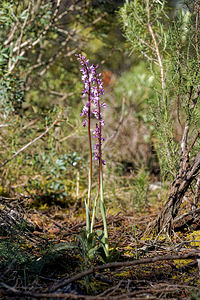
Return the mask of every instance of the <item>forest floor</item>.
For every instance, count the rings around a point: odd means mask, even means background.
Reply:
[[[92,257],[88,255],[88,245],[83,232],[85,228],[84,209],[76,206],[67,209],[57,206],[53,206],[40,210],[30,207],[29,200],[19,199],[2,199],[1,208],[9,207],[11,213],[17,208],[29,223],[29,228],[26,223],[12,227],[7,224],[1,224],[0,245],[0,299],[110,299],[114,300],[121,299],[200,299],[200,272],[200,260],[197,259],[200,252],[200,230],[194,230],[187,228],[182,232],[175,232],[173,238],[163,234],[156,236],[145,235],[145,230],[150,221],[156,218],[158,211],[153,207],[149,207],[142,211],[129,212],[128,210],[108,216],[108,224],[110,248],[114,250],[107,262],[102,260],[97,254]],[[96,221],[95,230],[102,229],[102,221]],[[30,224],[34,224],[33,229]]]

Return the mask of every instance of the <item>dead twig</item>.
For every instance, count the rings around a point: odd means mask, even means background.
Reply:
[[[14,158],[26,149],[37,141],[41,138],[47,133],[48,133],[50,129],[54,127],[58,122],[60,119],[60,114],[57,119],[40,135],[33,140],[31,141],[20,149],[13,155],[3,163],[0,166],[0,168],[3,167]]]
[[[112,268],[128,267],[137,265],[155,263],[161,261],[165,261],[185,259],[198,259],[200,256],[200,250],[195,252],[191,252],[186,254],[178,255],[167,255],[155,257],[132,261],[122,262],[115,262],[93,267],[70,278],[66,280],[63,280],[59,282],[52,287],[49,292],[44,293],[30,292],[21,291],[9,286],[3,282],[0,282],[0,285],[8,290],[0,290],[0,296],[6,295],[25,296],[37,298],[50,298],[79,299],[86,299],[93,300],[110,299],[115,300],[120,299],[124,299],[124,297],[131,297],[131,299],[138,299],[131,296],[141,295],[147,293],[154,294],[152,293],[170,292],[174,292],[181,288],[193,288],[193,287],[182,285],[167,285],[161,289],[160,284],[156,287],[149,288],[136,291],[119,296],[107,297],[102,293],[98,296],[94,296],[80,295],[65,293],[55,293],[56,290],[65,286],[72,282],[79,280],[83,277],[102,270]],[[151,295],[149,299],[154,299]],[[119,284],[118,285],[114,288],[118,288]],[[109,291],[110,289],[106,290]]]
[[[195,251],[197,252],[191,252],[186,254],[178,255],[167,255],[154,257],[131,261],[121,262],[114,262],[94,267],[91,268],[72,277],[65,280],[63,280],[59,282],[50,289],[50,292],[53,292],[62,287],[65,286],[70,283],[78,280],[84,277],[99,271],[106,269],[113,268],[128,267],[135,266],[143,264],[148,264],[155,263],[161,261],[175,260],[186,259],[198,259],[200,256],[200,251]]]
[[[188,150],[188,154],[189,154],[193,147],[196,141],[200,135],[200,130],[196,135]]]
[[[156,38],[155,34],[151,25],[150,16],[150,9],[149,0],[147,0],[147,8],[146,6],[147,12],[147,23],[148,29],[151,35],[155,48],[155,50],[157,57],[160,69],[161,78],[161,82],[163,95],[163,100],[164,102],[165,94],[165,78],[164,69],[161,56],[160,53],[159,47]]]
[[[188,216],[198,214],[200,212],[200,208],[198,208],[196,209],[191,211],[183,214],[179,216],[174,219],[174,224],[178,223],[180,220],[184,219]]]
[[[0,296],[6,296],[4,295],[12,296],[16,295],[14,296],[24,297],[24,296],[28,297],[41,299],[42,298],[48,298],[52,299],[56,298],[56,299],[60,298],[67,299],[75,299],[82,300],[80,299],[99,300],[105,300],[105,297],[91,296],[78,295],[70,293],[45,293],[29,292],[21,291],[14,288],[2,282],[0,282],[0,286],[1,285],[8,290],[6,291],[5,291],[2,289],[0,289]]]
[[[141,299],[141,297],[139,298],[133,298],[133,296],[137,296],[141,295],[146,296],[147,292],[148,293],[148,299],[153,299],[149,294],[158,294],[158,293],[162,295],[164,293],[172,293],[180,291],[183,291],[183,289],[194,289],[198,290],[198,287],[191,286],[187,285],[180,285],[174,284],[176,285],[166,284],[159,284],[155,286],[152,286],[152,288],[142,288],[138,290],[125,294],[123,294],[119,296],[112,297],[112,300],[131,299]],[[154,298],[157,299],[158,299],[158,297]],[[159,299],[162,299],[160,296]],[[146,300],[147,298],[147,297],[145,298]]]
[[[193,212],[198,206],[198,205],[200,197],[200,174],[197,179],[195,193],[194,202],[192,206]]]

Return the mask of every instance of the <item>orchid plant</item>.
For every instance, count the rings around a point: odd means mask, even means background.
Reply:
[[[101,110],[106,108],[106,104],[100,101],[101,97],[104,93],[103,84],[101,77],[101,73],[97,73],[98,65],[90,65],[89,61],[86,57],[79,54],[77,58],[81,65],[80,70],[82,74],[82,79],[84,86],[82,93],[82,98],[86,98],[86,102],[82,110],[80,116],[84,117],[83,122],[83,127],[88,127],[88,139],[89,145],[90,161],[88,187],[88,196],[87,203],[85,200],[86,212],[86,230],[88,235],[93,232],[94,220],[96,209],[97,200],[100,194],[100,206],[104,229],[103,235],[101,236],[101,240],[106,256],[110,255],[109,254],[108,233],[104,201],[103,190],[103,176],[102,165],[105,165],[105,161],[102,157],[102,142],[105,140],[102,136],[102,127],[105,125]],[[92,212],[92,220],[90,215],[91,203],[92,172],[93,166],[93,157],[98,163],[98,186],[97,195],[93,203]],[[92,116],[96,119],[96,124],[93,130],[93,137],[95,140],[94,148],[92,149],[91,121],[91,120]]]

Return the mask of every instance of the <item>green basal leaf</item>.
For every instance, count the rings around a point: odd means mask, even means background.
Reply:
[[[59,243],[54,246],[54,250],[59,251],[64,250],[77,248],[77,246],[71,243]]]

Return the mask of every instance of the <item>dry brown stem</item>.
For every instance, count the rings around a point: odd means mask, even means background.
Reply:
[[[122,262],[114,262],[94,267],[91,268],[68,279],[64,280],[61,281],[54,285],[50,290],[50,292],[56,291],[57,289],[62,287],[70,283],[78,280],[86,276],[97,272],[103,270],[111,268],[129,267],[144,264],[149,264],[154,263],[160,261],[179,260],[182,259],[198,259],[200,256],[200,251],[196,251],[198,252],[193,252],[185,254],[179,255],[166,255],[149,258],[142,259],[138,260]]]
[[[151,25],[150,16],[150,9],[149,0],[147,0],[147,17],[148,23],[147,23],[149,31],[152,37],[153,42],[155,47],[156,54],[158,59],[158,63],[160,67],[161,79],[161,83],[163,95],[163,100],[164,102],[165,94],[165,78],[164,69],[160,52],[158,44],[156,38],[155,34]]]
[[[0,289],[0,295],[4,296],[7,295],[13,295],[22,297],[45,298],[50,298],[79,299],[91,299],[89,300],[96,299],[114,299],[112,300],[121,299],[125,299],[122,297],[126,296],[128,297],[143,293],[148,292],[152,293],[161,291],[159,286],[152,289],[145,289],[135,292],[124,295],[118,296],[108,297],[99,295],[95,296],[80,295],[65,293],[56,293],[55,291],[71,283],[91,274],[98,272],[102,270],[113,268],[128,267],[135,266],[143,264],[148,264],[155,263],[161,261],[179,260],[182,259],[186,260],[187,259],[192,259],[197,260],[200,256],[200,251],[192,252],[186,254],[178,255],[166,255],[149,258],[142,259],[133,261],[119,262],[115,262],[97,266],[91,268],[72,277],[68,279],[59,281],[51,288],[49,292],[43,293],[33,292],[35,291],[29,292],[21,291],[9,286],[3,282],[0,282],[0,284],[4,289]],[[166,286],[165,291],[172,292],[179,288],[176,286]],[[147,299],[156,299],[156,297],[152,298],[151,297]],[[188,285],[187,288],[191,288]],[[131,299],[135,299],[132,296]]]

